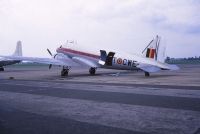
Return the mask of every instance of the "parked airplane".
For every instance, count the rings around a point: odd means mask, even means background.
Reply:
[[[150,73],[156,72],[162,70],[178,70],[179,68],[175,65],[170,65],[163,62],[158,59],[158,52],[160,44],[160,37],[158,36],[150,42],[148,46],[144,49],[143,54],[144,55],[138,56],[139,55],[122,54],[115,52],[108,52],[104,50],[100,50],[95,52],[87,51],[77,48],[77,46],[73,44],[68,44],[67,47],[60,46],[56,51],[58,52],[54,55],[47,48],[47,50],[52,57],[53,58],[41,58],[33,57],[11,56],[3,56],[4,58],[8,58],[14,60],[22,60],[39,63],[49,64],[49,69],[54,65],[58,65],[63,67],[62,71],[61,72],[61,76],[67,76],[69,71],[71,67],[76,66],[86,66],[90,68],[89,71],[90,74],[93,75],[96,73],[96,69],[99,68],[117,69],[128,70],[143,70],[145,74],[145,76],[150,76]]]
[[[19,63],[22,61],[17,59],[13,59],[2,57],[0,57],[0,71],[4,71],[4,68],[3,67],[5,66],[14,64]],[[22,46],[21,41],[18,41],[16,47],[15,51],[13,55],[10,57],[14,56],[12,57],[18,56],[22,56]]]

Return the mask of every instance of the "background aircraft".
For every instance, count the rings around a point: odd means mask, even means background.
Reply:
[[[92,51],[85,50],[78,47],[77,45],[70,43],[65,47],[61,46],[57,48],[57,52],[54,56],[47,48],[47,50],[52,57],[53,58],[43,58],[33,57],[11,56],[3,56],[4,58],[8,58],[14,60],[21,60],[39,63],[49,64],[49,69],[54,65],[59,65],[63,67],[61,72],[61,76],[67,76],[69,71],[71,67],[76,66],[86,66],[90,68],[89,71],[90,74],[93,75],[96,73],[96,69],[99,68],[117,69],[124,70],[143,70],[145,74],[145,76],[150,76],[150,73],[156,72],[162,70],[175,70],[180,69],[175,65],[171,65],[164,63],[164,61],[159,59],[159,57],[160,37],[158,35],[156,38],[152,40],[144,50],[142,54],[143,55],[127,54],[128,53],[123,54],[116,52],[108,52],[104,50]]]
[[[3,67],[5,66],[14,64],[19,63],[22,61],[17,59],[15,60],[16,59],[11,59],[3,57],[0,57],[0,71],[4,71],[4,68]],[[21,41],[18,41],[16,47],[14,54],[11,56],[15,56],[13,57],[18,56],[22,56],[22,46]]]

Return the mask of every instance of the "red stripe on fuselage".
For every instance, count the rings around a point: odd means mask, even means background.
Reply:
[[[90,57],[91,58],[100,59],[100,56],[93,54],[88,53],[75,50],[64,48],[58,48],[57,51],[59,53],[64,53],[62,52],[67,53],[68,53],[80,55]]]

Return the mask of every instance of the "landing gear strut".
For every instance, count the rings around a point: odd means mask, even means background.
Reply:
[[[91,67],[89,70],[89,72],[91,75],[95,75],[96,71],[96,68]]]
[[[64,67],[63,65],[63,68],[61,72],[61,76],[63,77],[68,76],[68,75],[70,68],[71,67],[66,66],[68,67]]]
[[[4,68],[2,67],[0,67],[0,71],[4,71]]]
[[[150,75],[150,73],[149,72],[145,72],[145,77],[149,77]]]

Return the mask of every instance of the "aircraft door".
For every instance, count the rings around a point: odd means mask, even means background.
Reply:
[[[114,52],[109,52],[109,53],[106,59],[106,63],[104,63],[108,66],[112,66],[112,62],[115,54]]]
[[[109,52],[107,56],[107,54],[105,50],[100,50],[101,55],[100,58],[100,62],[98,63],[102,64],[103,62],[103,65],[112,66],[113,59],[115,54],[114,52]]]

